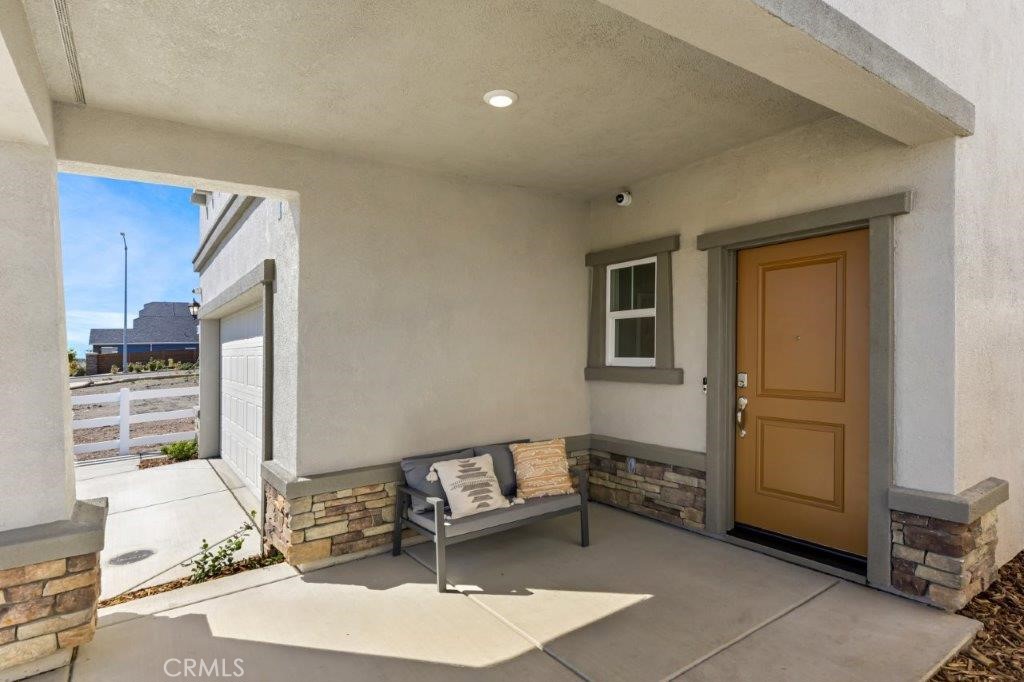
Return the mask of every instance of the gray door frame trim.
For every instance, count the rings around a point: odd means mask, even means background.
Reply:
[[[734,527],[735,437],[734,433],[737,253],[742,249],[867,228],[869,235],[869,454],[867,583],[882,588],[890,587],[890,526],[889,489],[892,483],[894,418],[893,385],[894,330],[893,265],[894,216],[910,212],[913,194],[907,192],[700,235],[697,240],[697,248],[708,252],[708,300],[707,519],[707,532],[722,535]]]
[[[813,211],[702,234],[697,237],[697,250],[709,250],[715,247],[724,247],[731,250],[753,247],[852,230],[862,226],[872,217],[903,215],[911,211],[913,199],[911,191]]]

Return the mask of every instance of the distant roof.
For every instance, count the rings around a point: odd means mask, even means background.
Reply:
[[[192,318],[188,310],[188,302],[150,302],[145,304],[127,331],[128,343],[198,343],[197,322]],[[90,330],[89,345],[118,345],[122,343],[123,330],[119,328],[113,329],[94,328]]]

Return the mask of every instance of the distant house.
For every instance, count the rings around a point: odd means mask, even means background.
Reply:
[[[198,350],[198,339],[197,323],[188,312],[188,302],[150,302],[145,304],[127,331],[128,349],[130,353],[164,350]],[[122,353],[123,332],[122,328],[95,328],[90,330],[89,343],[93,352],[100,353]]]

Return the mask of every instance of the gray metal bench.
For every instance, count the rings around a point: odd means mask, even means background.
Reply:
[[[401,552],[402,533],[405,528],[410,528],[431,539],[435,547],[435,563],[438,592],[446,592],[446,546],[501,532],[546,519],[576,512],[580,513],[580,545],[586,548],[589,544],[588,506],[588,476],[586,468],[578,468],[578,493],[537,498],[506,508],[455,519],[445,518],[445,502],[442,498],[426,496],[421,492],[404,485],[398,487],[396,496],[392,554],[397,557]],[[409,503],[414,499],[427,507],[426,511],[416,512]]]

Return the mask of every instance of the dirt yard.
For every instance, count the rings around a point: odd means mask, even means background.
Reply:
[[[107,377],[95,378],[95,385],[71,389],[71,396],[117,393],[121,388],[128,388],[132,391],[198,386],[198,375],[180,377],[146,378],[130,381],[113,382]],[[136,414],[186,409],[199,403],[196,395],[182,397],[131,401],[132,413]],[[131,425],[130,430],[131,437],[188,431],[194,429],[194,419],[177,419]],[[115,402],[73,406],[73,420],[118,415],[119,405]],[[118,439],[118,426],[74,430],[74,444],[90,443]],[[116,454],[116,449],[76,455],[78,461],[106,458]],[[132,447],[131,453],[146,453],[159,451],[158,446]]]

